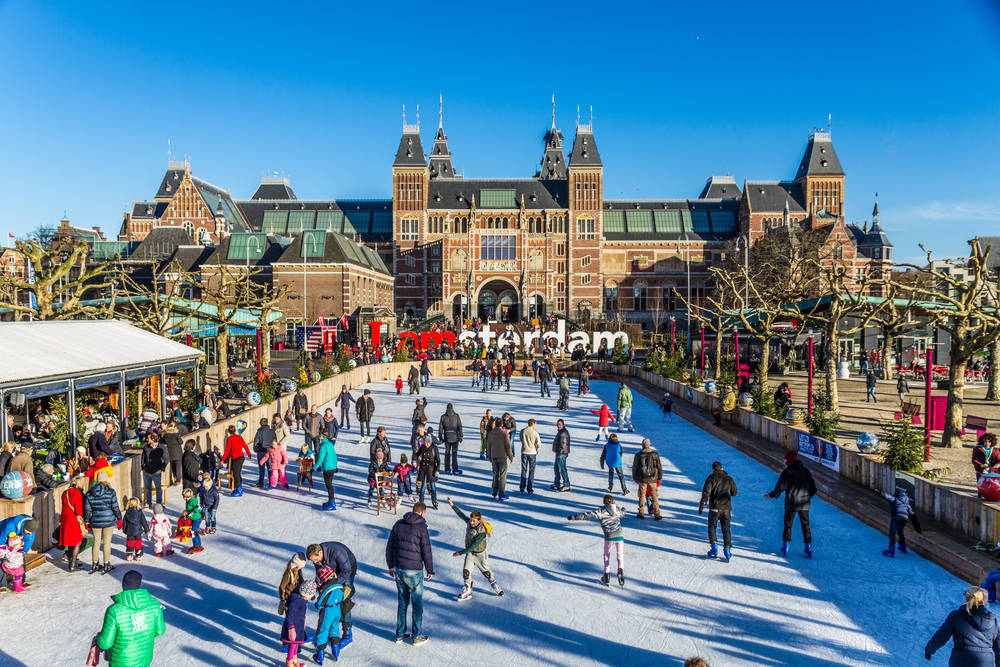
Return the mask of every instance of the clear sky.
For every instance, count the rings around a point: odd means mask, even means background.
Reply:
[[[883,2],[435,3],[226,2],[100,3],[0,0],[0,231],[18,234],[59,221],[65,211],[77,226],[100,226],[113,237],[132,199],[151,199],[166,167],[168,138],[176,158],[188,156],[195,174],[246,198],[264,173],[276,170],[288,176],[299,198],[388,197],[403,103],[412,123],[419,103],[425,149],[430,149],[442,92],[445,125],[457,170],[471,176],[531,177],[542,155],[541,137],[550,122],[550,96],[556,94],[558,124],[571,141],[578,106],[594,109],[594,131],[605,166],[605,197],[696,197],[708,175],[731,173],[738,179],[792,179],[809,133],[832,113],[834,144],[847,174],[847,219],[861,221],[870,215],[875,192],[898,259],[917,257],[921,241],[939,255],[961,255],[971,235],[1000,233],[1000,10],[989,0]]]

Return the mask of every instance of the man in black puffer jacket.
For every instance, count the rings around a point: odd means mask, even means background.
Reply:
[[[444,441],[446,449],[445,453],[444,470],[445,474],[461,474],[458,464],[457,455],[458,447],[464,438],[461,418],[454,410],[453,405],[448,403],[444,414],[440,417],[439,428],[439,434]]]
[[[803,537],[805,554],[812,557],[811,534],[809,518],[811,499],[816,492],[815,482],[810,472],[798,458],[797,452],[790,451],[785,454],[784,460],[786,467],[779,477],[774,489],[763,497],[775,499],[785,493],[784,527],[783,528],[781,553],[787,557],[795,515],[798,514]]]
[[[699,514],[702,514],[706,503],[709,507],[708,528],[710,547],[708,557],[717,558],[716,531],[716,524],[720,525],[722,530],[724,545],[724,554],[727,561],[731,559],[731,513],[732,509],[731,497],[737,495],[737,488],[735,482],[724,470],[721,462],[715,461],[712,465],[712,472],[708,477],[704,485],[699,507]]]
[[[569,432],[565,427],[563,419],[557,420],[557,433],[554,439],[552,448],[555,455],[554,468],[554,483],[549,487],[555,490],[562,492],[566,492],[570,491],[570,483],[566,466],[566,463],[570,450],[571,441]]]
[[[403,642],[406,628],[406,609],[411,601],[413,606],[411,631],[413,644],[418,645],[426,641],[427,637],[421,634],[423,606],[422,596],[423,572],[426,568],[426,578],[429,582],[434,573],[429,535],[425,519],[426,505],[422,502],[416,502],[413,507],[413,511],[406,514],[393,526],[386,547],[386,561],[390,575],[396,579],[398,595],[396,638],[396,644]]]
[[[356,400],[355,405],[356,413],[359,423],[359,429],[362,440],[364,442],[371,437],[370,430],[370,422],[374,413],[375,405],[369,389],[365,389],[362,398]]]
[[[156,487],[156,503],[162,504],[163,500],[162,487],[162,474],[169,464],[169,456],[167,450],[160,442],[159,436],[155,433],[149,433],[146,437],[146,445],[142,448],[141,459],[141,466],[143,473],[143,483],[145,491],[145,506],[152,506],[151,493],[152,487]]]

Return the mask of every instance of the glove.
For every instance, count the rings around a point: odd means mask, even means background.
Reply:
[[[573,520],[573,516],[572,515],[568,515],[567,518],[567,520]]]
[[[120,530],[122,529],[123,522],[122,520],[118,520],[117,525],[117,529]]]
[[[928,661],[932,659],[932,655],[929,651],[925,651],[924,657]]]

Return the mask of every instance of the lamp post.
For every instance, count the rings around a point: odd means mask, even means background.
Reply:
[[[748,267],[749,261],[749,236],[739,236],[736,241],[735,248],[738,253],[740,249],[741,240],[743,242],[744,252],[744,307],[748,307],[748,281],[749,271]]]
[[[701,375],[702,379],[706,378],[705,377],[705,328],[703,324],[701,327],[701,338],[700,357]]]
[[[670,316],[671,328],[671,356],[673,357],[675,354],[675,345],[676,323],[676,317],[673,315]]]
[[[813,387],[814,365],[813,354],[814,340],[812,336],[809,336],[807,343],[807,369],[808,382],[807,393],[807,412],[809,417],[812,417],[813,394]]]
[[[692,350],[691,325],[691,315],[690,311],[691,303],[691,278],[690,265],[691,261],[690,252],[690,245],[688,242],[686,248],[687,252],[686,271],[687,277],[687,301],[688,307],[686,315],[687,325],[687,348],[688,354],[690,357]],[[685,234],[685,241],[688,240]]]
[[[928,346],[926,353],[925,376],[925,458],[925,462],[930,462],[931,437],[932,417],[932,388],[933,364],[933,348]]]
[[[740,352],[738,330],[734,327],[733,335],[734,339],[735,355],[735,376],[737,388],[739,387],[741,378],[740,359]]]
[[[247,240],[246,253],[246,261],[245,272],[247,295],[249,300],[250,286],[249,262],[250,260],[250,242],[252,241],[256,246],[258,252],[262,257],[261,244],[259,238],[255,235],[250,235]],[[257,376],[260,376],[261,368],[260,330],[258,326],[256,334],[256,356]]]

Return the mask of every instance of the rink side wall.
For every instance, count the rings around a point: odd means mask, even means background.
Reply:
[[[23,514],[33,515],[39,523],[32,551],[45,552],[58,545],[52,534],[59,527],[61,511],[61,497],[70,484],[64,483],[54,489],[32,494],[26,498],[18,500],[0,499],[0,520]],[[405,380],[410,367],[415,362],[393,362],[363,366],[330,377],[304,389],[310,405],[321,406],[335,398],[344,384],[350,389],[366,384],[396,379],[401,374]],[[286,394],[270,404],[256,406],[235,416],[217,421],[207,429],[201,429],[187,436],[184,441],[193,440],[197,443],[197,451],[204,452],[209,446],[223,450],[228,427],[243,419],[248,425],[242,435],[248,443],[252,442],[261,418],[270,419],[273,414],[282,413],[291,405],[292,394]],[[137,453],[126,457],[121,463],[114,465],[110,484],[120,498],[141,496],[143,491],[140,458]],[[432,377],[469,374],[465,367],[471,362],[463,360],[437,360],[429,362]],[[180,493],[180,485],[167,489],[166,484],[169,479],[169,471],[164,471],[164,498],[170,493]],[[375,412],[376,418],[385,407],[376,404]]]
[[[1000,504],[985,502],[970,495],[956,492],[941,484],[908,474],[905,481],[913,483],[915,508],[920,515],[932,517],[955,532],[972,540],[993,543],[1000,541]],[[824,447],[839,448],[839,476],[861,486],[880,492],[892,492],[896,485],[896,473],[876,456],[863,454],[858,451],[823,440]],[[597,363],[594,370],[606,376],[630,377],[670,393],[674,401],[681,401],[707,413],[722,401],[719,397],[636,366]],[[786,450],[793,451],[798,450],[799,434],[808,432],[805,426],[794,426],[756,414],[750,409],[739,407],[730,414],[723,417],[735,425]],[[738,439],[732,445],[742,451],[746,451]]]

